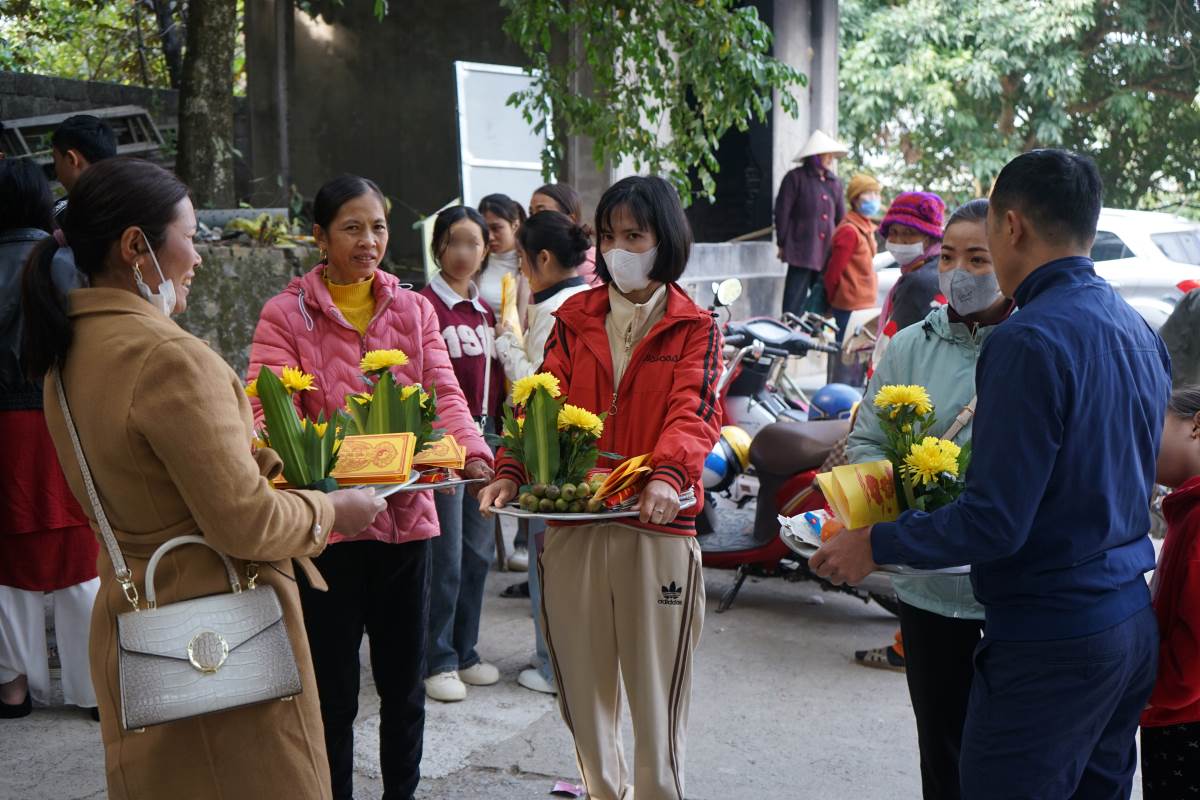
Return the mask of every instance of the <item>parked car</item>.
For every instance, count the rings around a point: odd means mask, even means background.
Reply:
[[[1200,287],[1200,225],[1170,214],[1131,210],[1103,209],[1099,219],[1097,235],[1091,252],[1098,274],[1110,282],[1156,331],[1161,327],[1186,291]],[[875,265],[879,278],[879,306],[899,277],[899,271],[893,258],[885,251],[876,256]]]

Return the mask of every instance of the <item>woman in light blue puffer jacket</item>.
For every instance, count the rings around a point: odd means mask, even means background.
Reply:
[[[949,304],[932,311],[924,321],[907,327],[896,334],[872,378],[848,442],[848,457],[854,463],[882,460],[885,438],[872,402],[881,387],[892,384],[920,384],[928,390],[939,419],[934,435],[945,435],[963,409],[974,403],[976,363],[989,333],[1012,312],[1013,304],[1000,294],[987,245],[987,200],[974,200],[959,208],[947,223],[939,264],[939,286]],[[975,598],[968,575],[928,577],[897,577],[892,580],[901,605],[902,646],[910,694],[917,723],[924,799],[960,798],[958,766],[959,747],[973,675],[973,652],[982,635],[984,612]],[[952,438],[961,445],[971,440],[970,421]]]

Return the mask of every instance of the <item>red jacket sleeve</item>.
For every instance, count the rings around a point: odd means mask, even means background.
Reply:
[[[720,434],[720,409],[715,387],[723,369],[722,353],[723,340],[715,320],[710,317],[692,327],[680,360],[675,367],[668,407],[661,434],[653,451],[652,460],[654,468],[650,479],[665,481],[681,493],[700,482],[705,459],[711,451]]]
[[[422,384],[426,387],[436,387],[438,415],[437,425],[453,435],[458,443],[466,449],[468,461],[479,459],[490,465],[493,460],[492,453],[477,428],[459,384],[441,334],[435,309],[424,296],[416,295],[422,319]]]
[[[546,343],[544,357],[538,371],[550,373],[559,379],[561,385],[565,387],[570,385],[571,373],[570,355],[576,344],[575,336],[560,319],[556,319],[550,335]],[[521,485],[527,482],[527,474],[523,465],[513,458],[504,447],[497,452],[496,467],[496,477],[510,479]]]
[[[824,284],[828,296],[833,296],[857,246],[858,240],[858,235],[852,225],[839,225],[833,236],[831,251],[824,275]]]
[[[1161,637],[1157,680],[1149,702],[1151,706],[1173,710],[1185,708],[1200,701],[1200,619],[1197,614],[1200,609],[1200,561],[1193,550],[1188,560],[1180,565],[1169,586],[1160,587],[1177,592],[1174,604],[1176,616]]]

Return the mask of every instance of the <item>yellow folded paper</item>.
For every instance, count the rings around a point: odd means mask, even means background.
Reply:
[[[416,436],[410,432],[392,434],[347,436],[343,441],[338,453],[338,461],[332,475],[341,485],[368,485],[401,483],[407,480],[412,469]]]
[[[604,482],[594,495],[595,500],[602,500],[608,497],[617,495],[638,481],[653,470],[649,463],[651,454],[647,453],[624,461],[610,473]]]
[[[515,276],[511,273],[505,273],[501,279],[501,297],[500,320],[510,326],[518,344],[523,345],[523,331],[518,309],[518,303],[517,292],[518,286]]]
[[[465,468],[466,456],[466,451],[451,434],[447,434],[442,438],[431,443],[423,450],[413,457],[413,466],[459,470]]]
[[[857,529],[878,523],[894,521],[899,515],[899,510],[891,462],[885,460],[874,462],[837,466],[831,472],[819,474],[816,479],[819,487],[838,520],[848,528]]]

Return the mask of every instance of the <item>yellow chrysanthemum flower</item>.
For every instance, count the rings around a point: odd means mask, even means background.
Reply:
[[[319,423],[306,420],[305,423],[307,427],[311,427],[316,433],[318,437],[323,438],[328,427],[328,423]]]
[[[285,388],[289,393],[293,393],[301,391],[310,391],[316,388],[313,376],[304,372],[296,367],[284,366],[280,379]]]
[[[905,473],[919,484],[933,484],[943,474],[958,477],[958,458],[961,451],[959,446],[950,441],[927,436],[922,442],[913,444],[909,454],[905,459],[903,468]]]
[[[245,384],[244,391],[247,396],[251,398],[258,398],[259,396],[257,386],[257,379]]]
[[[557,424],[558,429],[575,428],[583,430],[599,439],[603,432],[603,421],[595,414],[585,409],[569,404],[565,404],[558,415]]]
[[[366,353],[360,363],[360,369],[365,374],[372,374],[382,372],[394,366],[405,366],[409,360],[407,356],[403,351],[396,349],[389,350],[376,350]]]
[[[879,409],[893,409],[892,418],[896,417],[899,410],[906,406],[911,406],[918,416],[923,416],[931,412],[933,408],[928,392],[922,385],[888,385],[881,388],[874,399],[874,405]]]
[[[559,379],[549,373],[542,372],[522,378],[514,382],[512,390],[513,403],[518,406],[523,405],[528,401],[535,389],[540,388],[546,389],[552,398],[558,398],[561,394]]]
[[[421,386],[417,384],[406,385],[400,388],[400,396],[401,400],[405,400],[409,398],[415,393],[420,392],[420,397],[419,403],[421,407],[425,407],[429,399],[429,395],[425,392]]]

